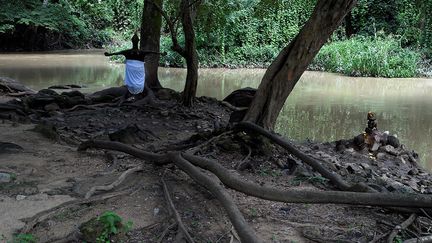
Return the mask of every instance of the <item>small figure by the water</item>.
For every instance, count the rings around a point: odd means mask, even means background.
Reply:
[[[368,112],[367,116],[368,124],[367,122],[367,127],[365,128],[365,132],[368,134],[373,134],[371,133],[375,130],[377,130],[377,125],[376,116],[374,112]]]
[[[145,65],[144,61],[147,54],[166,54],[154,51],[145,51],[138,48],[139,39],[136,32],[132,38],[132,43],[133,45],[132,49],[123,50],[118,52],[112,53],[105,52],[104,55],[106,56],[121,55],[125,56],[126,60],[125,79],[125,84],[129,92],[134,95],[144,92],[145,80]]]
[[[390,145],[396,148],[400,145],[399,141],[395,135],[390,135],[388,131],[383,132],[378,130],[377,125],[377,120],[375,112],[368,112],[367,117],[368,122],[364,132],[354,138],[354,144],[361,148],[365,145],[367,145],[370,151],[373,152],[377,151],[381,146]]]

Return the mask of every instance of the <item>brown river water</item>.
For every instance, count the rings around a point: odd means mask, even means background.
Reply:
[[[401,141],[420,155],[421,161],[427,168],[432,169],[432,79],[415,78],[409,79],[365,78],[348,77],[330,73],[320,72],[306,72],[302,77],[287,100],[282,112],[279,117],[276,131],[291,139],[301,141],[308,139],[316,141],[331,141],[344,138],[350,138],[362,132],[366,125],[366,115],[369,110],[377,113],[379,128],[397,134]],[[0,75],[16,79],[35,89],[40,89],[59,84],[73,84],[86,85],[82,92],[90,92],[113,86],[123,85],[124,65],[110,63],[100,50],[88,51],[57,52],[24,54],[0,54]],[[222,99],[232,91],[244,87],[257,87],[265,71],[261,69],[200,69],[199,76],[198,94]],[[168,68],[161,68],[159,75],[163,86],[182,91],[186,74],[184,69]]]

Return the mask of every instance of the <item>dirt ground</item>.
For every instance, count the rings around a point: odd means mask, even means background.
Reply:
[[[242,135],[222,135],[208,144],[209,137],[192,135],[206,134],[228,125],[228,121],[231,111],[214,99],[204,97],[198,99],[194,108],[183,108],[173,99],[162,99],[155,105],[138,108],[125,105],[117,107],[99,107],[92,109],[59,110],[39,119],[37,123],[52,126],[55,135],[32,123],[13,122],[8,120],[0,120],[0,142],[21,146],[0,150],[0,172],[12,175],[11,181],[0,183],[0,241],[8,242],[12,241],[12,234],[21,230],[29,219],[37,214],[66,202],[83,198],[90,188],[97,185],[105,185],[115,181],[122,172],[137,165],[143,165],[143,170],[128,176],[126,180],[111,191],[97,193],[126,192],[118,196],[96,202],[76,205],[59,211],[36,224],[29,232],[41,242],[81,242],[79,235],[79,225],[107,211],[112,211],[121,216],[123,220],[133,222],[132,228],[122,240],[126,242],[156,242],[172,222],[162,188],[161,177],[166,181],[176,208],[188,231],[196,242],[239,242],[225,211],[216,198],[205,189],[197,184],[186,174],[172,165],[158,166],[122,153],[93,149],[78,153],[77,147],[81,142],[90,139],[114,140],[124,142],[147,151],[160,152],[172,150],[182,150],[181,145],[187,145],[184,150],[194,146],[201,146],[198,154],[204,157],[214,159],[240,178],[279,188],[298,188],[302,190],[337,190],[327,180],[276,145],[270,145],[263,149],[247,146],[237,141]],[[268,201],[248,196],[233,190],[228,190],[247,220],[265,242],[368,242],[391,231],[409,216],[378,207],[354,206],[326,204],[291,204]],[[432,182],[430,174],[408,161],[410,157],[401,155],[402,147],[396,154],[383,150],[380,155],[371,156],[367,151],[355,151],[351,148],[336,149],[335,143],[316,143],[310,142],[294,143],[302,151],[316,158],[351,182],[364,182],[373,184],[385,191],[432,193]],[[432,234],[431,219],[424,215],[419,217],[417,224],[425,234]],[[166,234],[161,242],[176,242],[176,231],[174,227]],[[408,231],[402,231],[396,239],[400,240],[415,237]],[[239,170],[238,164],[245,162],[247,166]]]

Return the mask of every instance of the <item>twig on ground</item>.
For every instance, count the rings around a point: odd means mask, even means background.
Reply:
[[[424,209],[420,209],[421,212],[428,218],[432,220],[432,216],[427,213]]]
[[[187,150],[186,153],[194,154],[200,150],[202,148],[213,142],[223,136],[228,135],[232,133],[232,131],[226,131],[228,132],[224,132],[218,135],[213,137],[205,142]]]
[[[387,243],[393,243],[394,239],[397,235],[397,234],[403,230],[404,230],[408,227],[414,222],[417,217],[418,216],[414,213],[410,215],[410,217],[399,225],[395,226],[393,230],[391,232],[387,240]]]
[[[236,169],[243,170],[245,168],[245,164],[250,162],[248,162],[248,161],[251,155],[252,151],[251,147],[247,145],[246,146],[248,150],[248,153],[246,157],[241,161],[237,164]]]
[[[382,234],[381,234],[377,237],[376,238],[374,237],[375,238],[368,243],[374,243],[378,242],[383,238],[389,234],[390,233],[384,233]]]
[[[177,225],[177,222],[175,222],[173,223],[167,227],[165,229],[160,236],[157,242],[157,243],[161,243],[165,237],[166,235],[169,231],[169,230]]]
[[[249,108],[247,107],[238,107],[233,105],[226,101],[221,101],[220,104],[227,107],[228,108],[233,111],[241,111],[246,110]]]
[[[107,191],[111,190],[122,183],[126,178],[129,175],[135,172],[140,171],[143,169],[141,165],[134,167],[124,172],[119,176],[117,180],[112,183],[108,185],[102,186],[95,186],[93,187],[86,193],[85,198],[86,199],[90,198],[96,191]]]
[[[161,178],[161,182],[163,186],[164,194],[168,204],[171,210],[170,210],[174,217],[178,225],[178,226],[183,232],[186,238],[189,243],[194,243],[194,241],[188,232],[182,221],[180,216],[176,209],[172,200],[167,186],[163,178]]]

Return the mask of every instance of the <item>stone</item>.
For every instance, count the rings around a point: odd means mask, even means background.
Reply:
[[[397,156],[398,155],[399,155],[398,151],[396,151],[396,149],[391,145],[387,145],[383,147],[383,150],[389,154]]]
[[[378,159],[385,159],[386,154],[381,152],[377,154],[376,157]]]
[[[52,104],[48,104],[44,106],[44,109],[47,111],[55,111],[60,110],[60,106],[59,108],[58,104],[54,103],[50,103]]]
[[[17,195],[16,198],[17,201],[19,201],[23,200],[28,196],[22,195]]]
[[[361,167],[362,165],[363,169],[368,170],[370,169],[370,165],[366,163],[361,163]]]
[[[408,175],[417,175],[419,172],[417,168],[414,168],[408,171]]]
[[[12,177],[11,174],[7,173],[0,172],[0,183],[8,183],[12,181]]]
[[[155,95],[156,95],[157,98],[161,100],[169,100],[175,98],[177,92],[173,90],[165,88],[158,90]]]
[[[169,116],[169,112],[166,110],[164,110],[160,112],[160,115],[164,117],[168,117]]]
[[[387,138],[387,144],[393,146],[394,148],[398,148],[400,146],[400,142],[398,138],[394,135],[389,135]]]

